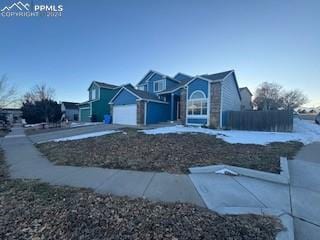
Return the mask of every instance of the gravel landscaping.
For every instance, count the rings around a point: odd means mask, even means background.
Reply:
[[[156,171],[174,173],[188,173],[188,167],[205,166],[215,164],[226,164],[269,172],[280,173],[280,157],[285,156],[292,159],[304,144],[297,142],[273,143],[266,145],[242,144],[230,144],[214,136],[200,133],[196,133],[148,135],[132,130],[128,129],[123,133],[119,133],[93,138],[84,139],[75,141],[55,142],[49,142],[36,145],[42,153],[46,155],[48,159],[59,165],[92,166],[99,167],[148,171]]]
[[[275,239],[276,234],[283,228],[278,220],[269,216],[247,215],[235,216],[226,215],[222,216],[203,208],[181,203],[172,204],[156,203],[140,199],[131,199],[119,197],[100,195],[84,189],[61,187],[55,187],[33,181],[13,180],[8,180],[2,152],[0,152],[0,239],[31,239],[35,240],[42,239],[67,239],[71,240],[82,239],[168,239],[227,239],[242,240],[263,239],[268,240]]]

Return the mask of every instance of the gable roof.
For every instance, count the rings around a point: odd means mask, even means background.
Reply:
[[[145,84],[145,82],[152,78],[155,74],[160,75],[162,78],[171,80],[176,82],[179,83],[180,81],[169,76],[161,73],[154,70],[149,70],[146,75],[141,79],[143,80],[140,80],[136,86],[138,86],[144,84]]]
[[[238,89],[241,91],[239,92],[246,91],[247,91],[252,97],[253,95],[249,89],[248,87],[243,87]]]
[[[181,73],[180,72],[176,74],[173,78],[179,81],[183,81],[192,79],[193,77],[183,73]]]
[[[113,102],[120,93],[122,90],[126,90],[135,96],[140,100],[143,100],[156,102],[163,103],[167,104],[167,103],[163,101],[155,94],[140,90],[134,88],[131,84],[126,84],[128,85],[123,85],[116,95],[111,99],[109,103],[113,103]]]
[[[105,83],[103,82],[93,81],[90,85],[88,89],[89,90],[93,84],[94,84],[101,88],[114,89],[116,89],[120,87],[112,84]]]
[[[227,71],[213,74],[208,74],[200,75],[200,76],[213,81],[223,80],[226,76],[232,72],[235,72],[232,70]]]
[[[79,107],[78,108],[79,103],[71,102],[62,102],[62,103],[65,107],[67,109],[78,109]]]
[[[192,79],[188,79],[186,80],[179,81],[181,82],[178,85],[172,86],[163,91],[157,94],[160,94],[158,95],[165,94],[166,94],[174,92],[183,87]]]

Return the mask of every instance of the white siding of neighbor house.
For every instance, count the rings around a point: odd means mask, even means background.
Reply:
[[[222,111],[240,111],[241,107],[241,100],[239,95],[238,88],[236,82],[236,80],[233,73],[227,76],[222,83]]]

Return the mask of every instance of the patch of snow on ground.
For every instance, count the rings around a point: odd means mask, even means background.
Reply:
[[[101,136],[109,134],[111,134],[119,132],[120,131],[110,130],[108,131],[103,131],[90,133],[86,134],[82,134],[69,137],[66,137],[57,139],[49,140],[52,141],[57,142],[64,141],[68,141],[84,139],[89,138]]]
[[[99,125],[103,123],[101,122],[72,122],[70,126],[72,128],[80,127],[84,126]]]
[[[182,133],[202,133],[211,135],[215,135],[219,138],[229,143],[256,144],[264,145],[273,142],[299,141],[305,144],[308,144],[316,141],[320,141],[320,126],[311,121],[304,120],[294,119],[294,128],[293,132],[289,133],[279,132],[266,132],[250,131],[228,130],[217,130],[198,127],[185,127],[181,125],[174,126],[170,127],[165,127],[148,130],[142,130],[146,134],[153,134]]]

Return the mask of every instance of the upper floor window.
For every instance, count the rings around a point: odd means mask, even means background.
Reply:
[[[157,80],[159,81],[155,81],[154,84],[154,92],[159,92],[165,90],[166,84],[165,80]]]
[[[197,90],[192,93],[188,101],[188,115],[192,115],[196,116],[207,115],[207,99],[204,93],[204,92]]]
[[[91,100],[95,100],[97,97],[96,90],[94,87],[91,91]]]
[[[145,85],[140,85],[136,88],[138,88],[138,90],[140,90],[144,91],[145,89]]]

